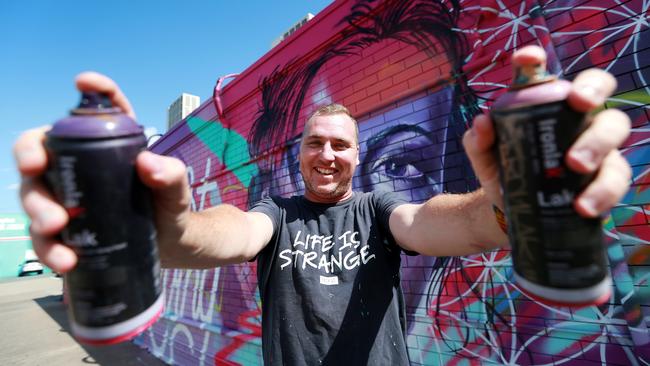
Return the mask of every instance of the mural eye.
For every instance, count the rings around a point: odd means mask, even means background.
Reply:
[[[409,162],[402,161],[391,159],[389,159],[378,165],[376,170],[385,175],[391,178],[408,178],[412,179],[422,177],[423,173],[419,168]]]

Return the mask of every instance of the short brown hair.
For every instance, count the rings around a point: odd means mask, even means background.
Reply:
[[[340,114],[345,114],[353,121],[355,129],[355,134],[354,138],[357,145],[359,144],[359,131],[357,122],[355,118],[351,114],[349,110],[344,106],[335,102],[330,104],[321,106],[309,117],[305,124],[303,131],[303,138],[304,136],[304,132],[307,128],[307,127],[316,117]]]

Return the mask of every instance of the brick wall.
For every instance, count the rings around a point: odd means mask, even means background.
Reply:
[[[208,101],[155,144],[153,151],[182,159],[187,165],[195,211],[226,202],[244,209],[263,196],[301,194],[303,187],[297,172],[297,141],[306,117],[319,106],[335,101],[347,105],[358,120],[360,130],[361,164],[353,181],[356,191],[391,190],[416,203],[441,192],[464,192],[478,187],[459,140],[473,116],[487,108],[510,82],[509,55],[525,44],[539,44],[547,50],[550,70],[570,79],[582,70],[596,65],[616,75],[620,85],[606,106],[623,109],[633,120],[634,130],[622,150],[634,169],[632,188],[606,223],[609,259],[615,286],[613,298],[605,305],[574,310],[543,305],[522,294],[513,281],[509,251],[499,251],[468,257],[436,258],[420,256],[403,258],[403,285],[409,320],[407,343],[413,364],[506,364],[625,365],[650,363],[650,286],[650,233],[645,208],[650,200],[647,188],[650,157],[647,149],[648,127],[650,36],[647,5],[639,0],[623,2],[597,1],[337,1],[229,83],[220,96],[224,111],[218,115],[214,101]],[[165,270],[166,309],[163,318],[136,341],[170,364],[261,364],[260,305],[255,262],[210,270]]]

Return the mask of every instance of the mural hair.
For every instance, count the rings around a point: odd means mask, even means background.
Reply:
[[[363,49],[385,40],[396,40],[416,47],[431,57],[444,53],[449,58],[451,65],[451,80],[445,79],[440,81],[441,85],[451,83],[455,88],[452,121],[462,122],[462,130],[478,111],[475,95],[471,91],[462,72],[463,61],[469,50],[465,36],[455,30],[458,22],[460,6],[458,1],[428,1],[394,0],[385,1],[374,9],[372,4],[377,0],[360,0],[352,7],[350,15],[343,18],[339,24],[349,25],[340,35],[340,39],[326,47],[322,52],[307,62],[295,59],[291,60],[283,67],[278,66],[267,76],[260,80],[261,104],[249,134],[249,152],[254,159],[268,154],[272,167],[277,155],[269,152],[284,148],[287,142],[298,134],[299,116],[308,90],[321,67],[336,57],[359,55]]]

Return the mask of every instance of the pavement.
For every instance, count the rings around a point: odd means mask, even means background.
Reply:
[[[44,365],[48,366],[89,365],[121,365],[132,366],[139,365],[160,366],[166,364],[130,341],[110,346],[91,346],[81,344],[74,340],[69,331],[66,309],[61,300],[62,279],[51,275],[41,275],[0,281],[0,365]]]

